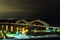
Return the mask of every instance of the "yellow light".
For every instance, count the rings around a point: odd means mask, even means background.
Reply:
[[[27,32],[23,31],[22,30],[22,34],[25,34]]]
[[[23,32],[24,30],[26,28],[23,28]]]
[[[8,25],[6,25],[6,33],[8,30]]]
[[[28,32],[28,29],[26,29],[26,32]]]
[[[35,29],[34,32],[37,32]]]
[[[4,26],[3,24],[2,27],[2,31],[4,27]]]
[[[22,34],[25,34],[26,33],[25,28],[22,28]]]
[[[44,30],[34,30],[34,32],[44,32]]]
[[[1,34],[3,32],[1,31],[0,31]]]
[[[20,29],[21,31],[21,28]]]
[[[11,26],[11,33],[13,30],[13,26]]]
[[[2,32],[2,35],[4,39],[5,40],[6,38],[4,34]]]
[[[19,28],[18,26],[17,29],[17,33],[19,29]]]
[[[6,38],[2,31],[0,31],[0,33],[4,40],[6,39]]]

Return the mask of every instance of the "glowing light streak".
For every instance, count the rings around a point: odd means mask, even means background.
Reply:
[[[6,25],[6,33],[8,30],[8,25]]]
[[[13,26],[11,26],[11,32],[13,32]]]

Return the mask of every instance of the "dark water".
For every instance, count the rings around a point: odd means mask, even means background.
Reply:
[[[43,38],[31,39],[8,39],[11,40],[60,40],[60,37],[54,37],[52,38]]]
[[[48,38],[42,38],[30,39],[15,39],[9,38],[11,39],[5,39],[7,40],[60,40],[60,37],[52,37]],[[0,39],[0,40],[4,40],[4,39]]]
[[[53,37],[51,38],[43,38],[31,39],[22,39],[23,40],[60,40],[60,37]],[[16,39],[16,40],[20,40],[20,39]]]

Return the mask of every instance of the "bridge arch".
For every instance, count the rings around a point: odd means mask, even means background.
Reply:
[[[15,22],[17,23],[15,24],[18,24],[23,23],[21,24],[25,23],[23,24],[28,24],[30,23],[25,20],[19,20]]]
[[[30,24],[34,24],[35,23],[36,24],[37,22],[38,25],[49,26],[49,24],[41,20],[33,20],[35,21],[31,21]]]

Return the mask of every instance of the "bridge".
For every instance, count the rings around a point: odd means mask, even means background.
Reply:
[[[29,22],[25,20],[19,20],[14,23],[2,22],[0,22],[0,29],[2,32],[4,36],[4,40],[5,38],[5,34],[8,32],[16,32],[20,31],[20,33],[24,34],[29,31],[37,32],[42,32],[40,31],[42,30],[44,33],[45,30],[54,29],[52,30],[58,29],[56,30],[60,31],[60,27],[49,26],[49,24],[41,20],[34,20]],[[45,28],[44,30],[42,29],[41,30],[39,29],[39,31],[37,29],[37,28]],[[34,30],[33,31],[33,29],[34,29]],[[4,31],[5,31],[5,32],[4,33]]]

